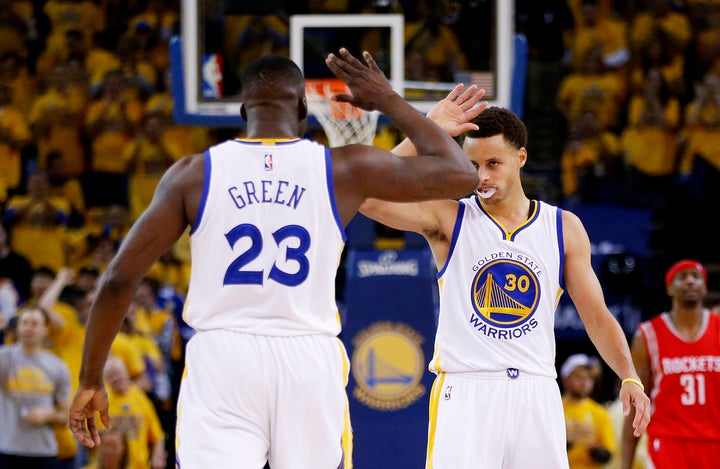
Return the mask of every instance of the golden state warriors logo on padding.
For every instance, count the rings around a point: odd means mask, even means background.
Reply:
[[[415,329],[406,324],[385,321],[374,323],[367,328],[360,331],[353,339],[354,349],[351,361],[351,368],[356,384],[353,394],[359,401],[376,410],[395,410],[408,407],[425,393],[425,388],[420,382],[425,370],[425,360],[421,345],[424,339]]]
[[[538,305],[540,293],[537,277],[530,268],[523,264],[514,260],[501,259],[489,263],[479,270],[474,279],[471,290],[473,307],[479,317],[488,324],[497,328],[513,328],[521,325],[531,318]]]

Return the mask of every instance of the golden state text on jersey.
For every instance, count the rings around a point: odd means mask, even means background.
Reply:
[[[469,324],[480,334],[501,339],[510,339],[520,337],[537,327],[538,323],[533,316],[539,303],[540,289],[536,272],[532,268],[533,263],[522,256],[515,256],[511,253],[503,253],[498,259],[483,263],[475,275],[470,290],[474,312],[470,317]]]

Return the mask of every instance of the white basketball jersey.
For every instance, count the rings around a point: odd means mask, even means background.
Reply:
[[[534,202],[528,220],[512,232],[508,232],[484,210],[477,196],[460,200],[459,209],[448,258],[438,277],[440,292],[440,309],[434,356],[428,368],[434,372],[502,373],[511,378],[524,374],[556,378],[555,365],[554,313],[565,287],[562,280],[563,252],[561,209],[541,202]]]
[[[330,150],[326,147],[308,140],[237,140],[224,141],[205,152],[205,181],[203,198],[195,224],[191,231],[191,278],[184,316],[188,324],[197,330],[226,329],[256,334],[284,336],[311,334],[339,334],[340,322],[335,297],[335,278],[345,240],[345,234],[335,205]]]

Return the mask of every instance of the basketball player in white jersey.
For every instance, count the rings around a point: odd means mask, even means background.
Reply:
[[[104,275],[89,316],[79,387],[70,412],[70,429],[88,448],[100,444],[95,413],[107,425],[107,396],[101,377],[104,363],[137,285],[156,259],[176,242],[187,226],[191,226],[191,277],[184,318],[197,332],[187,346],[186,366],[178,401],[177,466],[183,469],[259,469],[268,461],[273,469],[331,469],[351,467],[351,436],[345,387],[348,375],[348,359],[339,338],[340,324],[335,298],[335,276],[345,239],[344,228],[369,196],[404,202],[461,196],[477,186],[478,175],[458,145],[444,131],[397,95],[371,56],[364,53],[365,65],[342,48],[339,55],[330,54],[325,62],[336,76],[347,83],[351,93],[336,98],[367,110],[379,110],[412,139],[422,157],[408,160],[371,146],[356,144],[330,149],[302,138],[308,114],[302,71],[286,57],[266,56],[251,64],[243,76],[241,116],[247,121],[247,137],[218,144],[204,153],[182,158],[163,176],[151,204],[132,229]],[[474,89],[455,96],[467,108],[480,99]]]
[[[634,368],[625,334],[604,303],[602,289],[592,268],[589,237],[577,216],[543,202],[526,197],[519,174],[527,159],[525,126],[516,115],[505,109],[491,106],[471,121],[476,129],[464,134],[463,148],[479,172],[480,183],[472,195],[462,199],[403,204],[368,200],[360,212],[393,228],[421,233],[428,241],[439,272],[440,308],[434,355],[428,367],[437,375],[430,397],[430,417],[426,469],[555,469],[568,467],[565,424],[555,365],[554,314],[562,293],[567,289],[597,350],[613,370],[624,380],[620,394],[626,416],[635,405],[634,429],[637,436],[645,430],[649,419],[649,402]],[[462,120],[464,108],[444,99],[428,115],[454,136],[455,122]],[[416,153],[411,142],[403,141],[394,152],[408,156]],[[452,125],[442,123],[449,118]]]

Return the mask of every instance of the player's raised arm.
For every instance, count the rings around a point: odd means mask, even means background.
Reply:
[[[487,102],[480,102],[485,94],[485,89],[478,89],[476,85],[466,86],[459,82],[446,97],[436,103],[427,113],[427,117],[441,127],[450,137],[456,137],[466,132],[477,130],[477,125],[470,122],[489,106]],[[410,139],[406,138],[391,151],[398,156],[417,156],[417,150]]]
[[[325,61],[334,74],[348,85],[351,94],[336,95],[334,99],[351,104],[366,110],[378,110],[387,116],[413,143],[418,151],[419,157],[413,159],[399,158],[383,150],[360,145],[353,145],[333,149],[334,159],[350,158],[355,161],[349,163],[354,174],[367,174],[364,178],[341,180],[361,190],[364,196],[399,201],[408,201],[459,197],[472,191],[478,184],[476,171],[462,150],[448,134],[407,102],[391,88],[390,84],[369,53],[362,53],[367,66],[353,56],[345,49],[341,49],[338,55],[330,54]]]
[[[453,229],[454,223],[454,217],[440,217],[439,214],[454,213],[452,209],[443,208],[449,203],[453,205],[451,200],[410,203],[397,203],[373,198],[365,200],[360,210],[363,214],[386,225],[400,230],[417,232],[421,234],[429,232],[441,233]],[[427,117],[440,126],[448,135],[455,137],[465,132],[477,130],[477,125],[472,122],[487,106],[487,102],[480,102],[486,92],[475,85],[465,87],[462,83],[456,85],[445,98],[437,102],[428,113]],[[406,138],[391,151],[398,156],[417,156],[417,150],[410,139]],[[436,256],[440,255],[439,260],[444,260],[445,252],[439,253],[440,246],[433,246]]]

